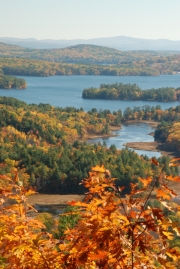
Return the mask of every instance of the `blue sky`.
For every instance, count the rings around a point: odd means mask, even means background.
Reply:
[[[180,0],[0,0],[1,7],[0,24],[0,37],[34,38],[39,39],[85,39],[101,37],[120,36],[122,35],[140,38],[153,39],[163,39],[180,40]]]

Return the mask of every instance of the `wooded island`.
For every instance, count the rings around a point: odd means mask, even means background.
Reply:
[[[86,89],[84,89],[82,94],[82,98],[87,99],[96,99],[115,100],[130,100],[155,101],[164,102],[175,101],[180,100],[180,88],[176,88],[168,87],[164,88],[143,90],[136,84],[130,84],[117,83],[113,84],[101,84],[99,88],[93,88],[93,87]]]
[[[25,80],[21,78],[12,77],[10,76],[0,75],[0,89],[13,89],[11,88],[20,89],[25,89],[27,85]]]

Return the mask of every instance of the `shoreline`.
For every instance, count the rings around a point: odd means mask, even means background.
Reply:
[[[163,155],[168,156],[174,158],[176,157],[176,153],[175,152],[167,151],[166,151],[162,149],[163,145],[164,144],[154,141],[152,142],[129,142],[125,144],[124,145],[128,147],[133,149],[140,150],[150,151],[159,152]]]
[[[116,131],[121,130],[122,127],[120,126],[109,126],[110,133],[106,134],[87,134],[87,135],[84,139],[80,139],[80,141],[85,142],[87,142],[89,140],[93,140],[98,138],[102,138],[102,139],[110,137],[115,137],[119,135],[117,134],[113,134],[112,132]]]
[[[156,128],[160,122],[153,121],[149,120],[130,120],[123,122],[124,125],[129,124],[138,123],[142,123],[149,124],[152,128]]]
[[[171,158],[176,158],[177,156],[176,152],[171,151],[167,151],[163,149],[163,143],[157,142],[158,141],[154,141],[150,142],[127,142],[122,145],[132,149],[139,150],[150,151],[155,152],[159,152],[163,155],[168,156]],[[121,126],[110,126],[109,128],[111,132],[117,131],[122,129],[122,125],[128,125],[142,123],[150,125],[151,127],[155,129],[159,123],[160,122],[148,120],[129,120],[122,123]],[[90,134],[84,139],[79,141],[83,141],[93,140],[98,138],[102,138],[115,137],[119,135],[120,134],[116,134],[110,133],[109,134],[99,135],[94,134]],[[154,132],[152,132],[148,134],[154,137]]]
[[[151,125],[152,128],[156,128],[159,123],[159,122],[147,120],[127,120],[129,121],[122,122],[121,126],[109,126],[110,133],[106,134],[86,134],[88,135],[84,138],[79,140],[82,141],[92,140],[95,139],[100,138],[104,139],[102,138],[115,137],[119,135],[117,134],[113,134],[112,132],[118,131],[122,129],[122,125],[134,124],[139,123],[143,123]],[[152,133],[149,135],[153,135],[153,131]]]
[[[92,140],[97,138],[101,138],[104,139],[102,138],[115,137],[119,135],[117,134],[113,134],[112,132],[118,131],[122,129],[122,125],[134,124],[139,123],[143,123],[151,125],[152,128],[156,128],[159,123],[159,122],[147,120],[127,120],[129,121],[122,122],[121,125],[121,126],[113,126],[109,126],[109,129],[111,132],[107,134],[87,134],[87,137],[83,139],[80,139],[80,141],[84,141],[83,142],[88,140]],[[153,133],[149,134],[152,135],[153,135]]]

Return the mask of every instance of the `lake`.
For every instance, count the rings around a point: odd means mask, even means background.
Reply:
[[[12,89],[8,90],[0,89],[0,96],[10,96],[26,102],[30,104],[48,103],[54,106],[64,107],[71,106],[78,108],[82,108],[86,111],[93,109],[91,108],[104,109],[108,109],[111,111],[116,111],[120,109],[123,111],[128,107],[140,106],[141,107],[145,105],[153,106],[160,105],[164,109],[180,105],[180,102],[171,102],[161,103],[163,102],[134,101],[90,100],[81,98],[83,89],[91,87],[99,87],[101,83],[109,84],[118,82],[136,84],[143,89],[166,87],[180,87],[180,74],[175,75],[165,75],[153,77],[149,76],[72,76],[63,76],[41,77],[33,77],[21,76],[27,81],[27,89],[21,90]],[[114,143],[118,149],[122,148],[124,143],[135,141],[146,141],[150,142],[153,141],[153,137],[148,134],[154,130],[149,125],[143,124],[139,124],[137,125],[133,125],[123,126],[122,130],[118,131],[118,136],[105,139],[106,140],[98,139],[93,142],[101,142],[105,141],[108,147]],[[157,157],[161,156],[159,152],[142,151],[136,150],[139,154],[145,154],[149,157],[155,156]]]
[[[81,98],[83,89],[91,87],[99,87],[101,83],[114,83],[118,82],[127,83],[135,83],[143,89],[157,88],[162,87],[180,87],[180,74],[175,75],[166,75],[153,77],[149,76],[63,76],[41,77],[33,77],[21,76],[26,80],[27,84],[27,89],[23,90],[19,90],[13,89],[8,90],[0,89],[0,96],[10,96],[26,102],[29,104],[33,103],[35,104],[44,103],[48,103],[54,106],[64,107],[71,106],[78,108],[82,107],[86,111],[93,109],[91,108],[104,109],[108,109],[112,111],[116,111],[120,109],[124,111],[127,106],[132,107],[137,106],[141,107],[145,105],[155,106],[160,105],[164,109],[179,105],[180,102],[166,102],[168,103],[145,101],[122,101],[118,100],[114,101],[110,100],[90,100]]]

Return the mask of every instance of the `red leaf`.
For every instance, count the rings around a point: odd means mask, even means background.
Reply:
[[[69,205],[73,205],[72,206],[76,205],[76,201],[71,201],[66,203]]]
[[[141,240],[139,242],[139,250],[145,254],[147,253],[145,253],[146,251],[146,247],[145,243]]]
[[[157,166],[159,166],[159,164],[155,158],[152,158],[151,161]]]

